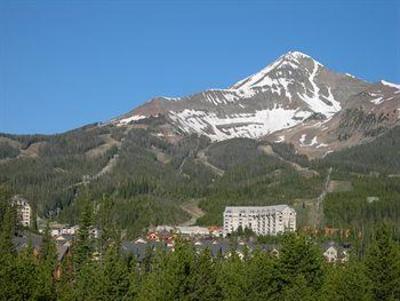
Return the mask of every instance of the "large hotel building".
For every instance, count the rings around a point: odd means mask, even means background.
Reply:
[[[240,226],[243,230],[247,228],[251,230],[258,235],[274,235],[288,231],[296,231],[296,211],[287,205],[274,205],[276,206],[250,207],[226,207],[224,213],[224,236],[238,230]]]

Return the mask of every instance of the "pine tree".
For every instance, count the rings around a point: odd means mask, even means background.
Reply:
[[[119,233],[116,228],[116,225],[113,219],[112,209],[114,205],[112,200],[108,196],[103,195],[99,208],[99,210],[97,214],[97,218],[98,222],[101,232],[99,241],[100,245],[100,252],[105,252],[107,248],[108,243],[114,240],[119,240]]]
[[[56,245],[50,234],[50,228],[48,223],[43,234],[42,247],[41,245],[40,254],[41,264],[43,264],[53,271],[54,271],[57,261],[57,250]]]
[[[83,208],[80,218],[79,228],[76,242],[74,243],[73,250],[74,269],[79,272],[80,267],[86,263],[90,258],[93,251],[93,243],[90,236],[90,228],[93,222],[92,219],[92,207],[88,201],[86,201]]]
[[[56,268],[57,262],[57,251],[55,243],[50,234],[50,229],[48,223],[44,232],[42,244],[40,252],[40,260],[38,280],[39,280],[41,289],[41,298],[43,299],[50,300],[54,299],[55,293],[54,273]]]
[[[249,276],[249,286],[251,287],[249,299],[256,301],[268,300],[273,290],[273,270],[274,262],[276,259],[272,257],[267,253],[256,249],[248,264]]]
[[[15,234],[16,230],[16,213],[15,208],[9,205],[7,205],[6,207],[5,205],[3,219],[1,222],[0,243],[0,254],[15,254],[15,249],[12,240]]]
[[[15,234],[16,213],[13,207],[11,207],[7,199],[3,197],[1,205],[1,216],[2,220],[0,222],[0,288],[0,300],[11,300],[17,293],[18,289],[18,285],[15,281],[18,272],[17,269],[17,262],[16,253],[13,242],[13,238]]]
[[[294,276],[290,284],[291,285],[284,286],[280,295],[277,300],[291,301],[295,301],[299,300],[304,301],[316,301],[321,300],[313,293],[312,289],[307,282],[303,273],[298,275]]]
[[[247,267],[241,260],[234,249],[230,255],[228,259],[221,260],[218,267],[217,266],[218,272],[218,285],[221,289],[223,296],[223,300],[248,300],[249,285],[248,278],[248,271]]]
[[[373,297],[374,295],[375,300],[400,300],[400,259],[399,248],[393,240],[390,228],[386,225],[381,225],[377,231],[374,240],[371,245],[367,250],[366,261],[367,275],[370,281]]]
[[[81,265],[79,271],[75,274],[74,279],[75,281],[73,291],[73,300],[91,300],[89,301],[112,300],[110,299],[105,299],[103,285],[104,285],[101,268],[98,262],[92,260],[88,260]]]
[[[56,283],[56,291],[58,300],[64,301],[68,301],[73,300],[74,289],[75,275],[73,271],[73,264],[71,256],[66,256],[62,262],[60,269],[61,269],[61,276]]]
[[[145,271],[144,266],[142,261],[141,265],[140,272],[141,284],[137,296],[137,301],[155,301],[174,300],[169,297],[168,289],[170,289],[166,287],[164,274],[166,273],[168,261],[167,260],[168,254],[162,250],[157,250],[156,255],[150,257],[153,259],[149,263],[149,269]]]
[[[164,291],[166,294],[166,300],[188,300],[188,296],[193,292],[192,279],[194,268],[194,251],[191,245],[179,239],[176,242],[174,252],[168,254],[164,273],[163,274],[164,281],[163,286]]]
[[[129,271],[129,286],[128,291],[124,298],[125,301],[136,300],[137,297],[140,291],[141,281],[138,268],[136,259],[132,258],[129,263],[130,268]]]
[[[277,264],[274,271],[277,290],[278,293],[282,293],[283,290],[289,290],[292,285],[294,290],[300,285],[311,289],[312,293],[318,293],[324,280],[323,261],[320,251],[311,241],[304,236],[294,233],[285,234],[282,242],[282,246]]]
[[[5,216],[7,210],[10,205],[10,201],[11,195],[10,191],[6,186],[2,185],[0,185],[0,231],[1,231]]]
[[[19,253],[16,263],[16,278],[12,280],[14,281],[17,288],[17,294],[14,298],[18,300],[27,300],[34,299],[39,295],[38,292],[39,288],[37,280],[38,278],[38,268],[36,260],[34,256],[33,249],[30,242],[27,247]]]
[[[326,281],[323,288],[322,299],[328,301],[344,300],[365,301],[372,300],[367,278],[362,263],[354,258],[345,264],[333,265],[327,267],[327,274]]]
[[[189,296],[190,300],[203,300],[205,301],[222,300],[222,296],[221,291],[217,284],[217,277],[216,266],[209,249],[205,249],[200,255],[198,255],[195,261],[195,265],[192,278],[193,291],[191,295]]]
[[[129,278],[128,269],[126,264],[120,256],[118,246],[114,244],[108,247],[108,249],[104,258],[103,277],[103,295],[106,300],[121,300],[127,293],[129,286]]]

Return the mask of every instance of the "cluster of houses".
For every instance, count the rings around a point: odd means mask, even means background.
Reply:
[[[258,250],[262,252],[266,252],[273,256],[279,257],[280,252],[280,248],[279,244],[260,244],[250,240],[246,241],[242,240],[235,242],[225,238],[213,238],[196,236],[189,240],[197,253],[200,253],[206,249],[208,249],[213,257],[222,256],[226,258],[231,256],[235,253],[240,258],[244,258],[247,253],[251,255],[254,251]],[[175,247],[175,239],[173,237],[165,241],[139,238],[134,241],[123,241],[121,245],[121,252],[127,256],[134,257],[139,263],[145,258],[149,251],[155,250],[174,251]],[[344,263],[348,261],[350,256],[351,248],[351,244],[340,244],[333,241],[329,241],[320,245],[322,254],[327,262],[332,263]]]
[[[197,253],[208,249],[212,256],[221,256],[228,257],[235,253],[242,259],[246,253],[250,254],[257,249],[269,253],[274,256],[279,256],[279,245],[269,244],[257,244],[251,240],[245,241],[240,240],[234,243],[225,237],[241,228],[250,229],[257,235],[276,235],[283,232],[296,230],[296,213],[294,209],[286,205],[277,205],[262,207],[226,207],[223,215],[224,219],[223,227],[214,226],[210,227],[190,226],[175,226],[163,225],[150,227],[146,235],[133,241],[122,241],[121,250],[126,255],[135,257],[139,261],[143,260],[149,250],[162,249],[174,252],[175,242],[178,237],[182,237],[192,243]],[[80,227],[76,225],[72,226],[56,223],[50,223],[51,235],[56,243],[59,261],[63,260],[70,250],[73,240]],[[349,259],[350,245],[329,242],[321,245],[323,255],[328,262],[345,262]],[[42,244],[42,236],[25,230],[12,239],[18,252],[30,244],[37,254]],[[17,216],[21,224],[26,227],[30,227],[32,218],[32,209],[27,200],[20,196],[14,196],[11,203],[17,208]],[[91,228],[90,233],[93,238],[99,238],[99,232],[98,228]]]

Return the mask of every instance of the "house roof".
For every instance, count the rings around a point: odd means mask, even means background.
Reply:
[[[325,252],[330,248],[332,247],[336,249],[338,254],[338,257],[343,257],[351,248],[351,244],[347,243],[338,243],[334,241],[329,241],[321,244],[321,249],[322,247],[323,252]]]
[[[247,242],[244,244],[234,244],[230,241],[225,239],[223,240],[209,240],[205,239],[203,240],[196,240],[192,245],[195,251],[201,252],[207,249],[210,250],[211,255],[215,257],[219,255],[219,254],[226,255],[234,251],[239,251],[237,252],[243,253],[246,248],[250,253],[258,249],[265,252],[270,252],[278,247],[274,245],[260,244],[258,245],[252,242]],[[168,245],[163,242],[155,242],[139,243],[127,241],[123,241],[121,245],[121,250],[123,253],[133,255],[138,261],[142,261],[148,249],[152,249],[153,250],[157,249],[168,250]]]
[[[70,243],[68,242],[66,242],[66,243],[62,245],[58,245],[57,248],[57,260],[60,261],[64,258],[68,251],[70,247]]]
[[[37,250],[41,247],[43,239],[42,236],[27,231],[23,231],[19,233],[17,234],[19,235],[14,236],[12,240],[15,248],[17,252],[20,252],[30,244],[31,244],[33,248]]]

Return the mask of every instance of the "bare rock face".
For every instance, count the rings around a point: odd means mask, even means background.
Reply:
[[[126,114],[111,121],[118,126],[125,126],[129,124],[139,124],[150,118],[162,118],[166,122],[160,129],[160,135],[177,135],[194,134],[205,135],[215,142],[238,137],[264,139],[274,142],[292,143],[298,151],[312,157],[319,157],[333,151],[374,139],[376,136],[399,123],[400,107],[400,86],[383,81],[379,83],[371,84],[347,74],[341,74],[333,72],[309,56],[300,52],[294,51],[281,56],[274,62],[258,72],[234,84],[226,89],[213,89],[181,98],[157,97]],[[168,127],[168,134],[164,131]]]
[[[330,118],[326,119],[320,118],[311,118],[289,129],[279,131],[265,137],[266,140],[273,142],[281,142],[292,143],[300,153],[307,154],[310,158],[322,157],[329,153],[351,146],[372,141],[378,136],[395,126],[400,124],[400,88],[386,82],[381,82],[374,84],[370,84],[366,89],[359,93],[350,96],[341,110]]]

